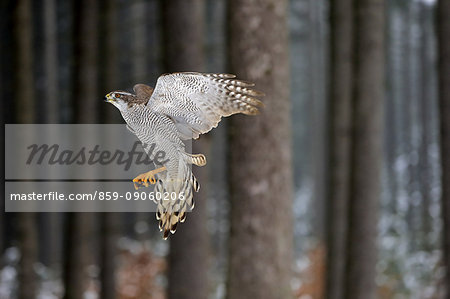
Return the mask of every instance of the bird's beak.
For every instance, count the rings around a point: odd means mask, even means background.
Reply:
[[[110,102],[114,100],[113,99],[110,93],[108,93],[105,97],[104,101],[106,102]]]

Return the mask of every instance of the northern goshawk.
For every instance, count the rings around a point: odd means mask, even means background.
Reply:
[[[106,95],[106,101],[111,103],[119,109],[128,127],[139,138],[151,160],[157,151],[163,151],[166,155],[165,163],[161,165],[156,169],[140,175],[133,179],[136,189],[141,184],[147,187],[148,183],[155,184],[155,193],[166,194],[176,194],[175,198],[162,199],[157,201],[157,208],[156,217],[159,221],[159,227],[163,234],[164,239],[168,238],[169,232],[174,233],[178,222],[184,222],[187,211],[193,208],[194,204],[192,190],[197,192],[200,186],[191,170],[191,165],[203,166],[207,163],[204,154],[191,154],[186,152],[183,140],[194,139],[216,127],[223,116],[228,116],[238,113],[254,115],[259,113],[258,108],[264,106],[256,97],[264,96],[262,93],[251,88],[255,84],[235,79],[235,75],[225,74],[212,74],[188,72],[161,75],[158,79],[155,89],[143,84],[134,85],[134,94],[121,91],[114,91]],[[144,145],[155,145],[151,152]]]

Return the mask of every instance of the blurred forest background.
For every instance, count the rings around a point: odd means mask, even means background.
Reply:
[[[195,210],[168,241],[161,240],[154,213],[0,213],[0,298],[333,298],[449,298],[450,275],[445,276],[450,261],[450,0],[425,0],[128,0],[95,1],[83,0],[2,0],[1,4],[1,78],[0,83],[3,123],[124,123],[118,111],[101,100],[111,90],[130,89],[136,83],[154,84],[161,73],[179,71],[230,72],[255,83],[257,88],[266,93],[264,113],[256,117],[234,116],[221,122],[218,128],[195,142],[194,151],[206,153],[209,162],[206,168],[195,170],[202,187]]]

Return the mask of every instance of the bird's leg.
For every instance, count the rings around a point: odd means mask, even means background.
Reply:
[[[145,187],[148,187],[150,182],[150,184],[155,184],[156,182],[154,175],[158,173],[166,170],[166,167],[164,166],[159,168],[158,168],[145,173],[143,173],[139,175],[135,178],[133,180],[134,186],[136,190],[139,188],[138,184],[141,183],[143,183]]]

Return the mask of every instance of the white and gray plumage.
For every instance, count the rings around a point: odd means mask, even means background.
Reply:
[[[174,233],[178,222],[184,222],[187,211],[193,208],[194,204],[192,190],[199,191],[199,185],[191,170],[191,164],[202,166],[206,164],[206,158],[201,154],[193,155],[185,152],[185,146],[182,140],[194,139],[216,127],[223,116],[228,116],[238,113],[254,115],[259,113],[258,108],[264,106],[256,97],[263,96],[261,92],[251,89],[254,84],[236,79],[234,75],[226,74],[208,74],[188,72],[182,73],[165,74],[158,78],[155,89],[143,84],[134,85],[135,94],[119,91],[108,93],[106,100],[118,108],[131,131],[138,137],[143,144],[156,144],[151,153],[162,151],[166,153],[167,162],[158,169],[139,176],[133,182],[142,182],[148,187],[147,180],[155,184],[155,192],[183,194],[182,199],[157,201],[158,209],[156,214],[163,237],[167,238],[170,232]]]

